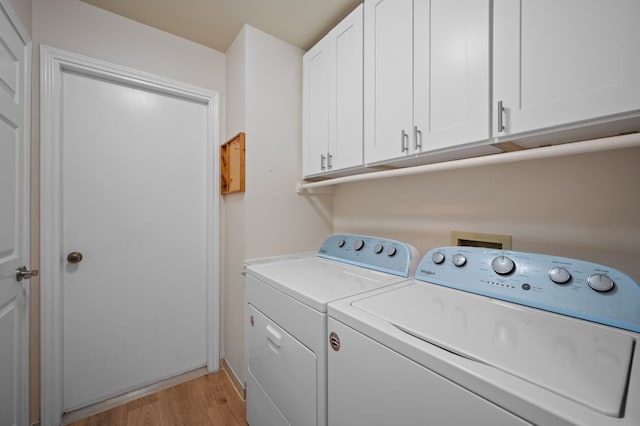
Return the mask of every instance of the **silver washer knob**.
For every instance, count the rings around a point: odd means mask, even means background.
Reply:
[[[554,283],[559,284],[564,284],[570,281],[571,275],[567,269],[559,267],[553,267],[549,272],[549,277]]]
[[[364,241],[360,239],[355,241],[353,246],[356,251],[357,251],[361,250],[364,246]]]
[[[497,273],[501,275],[505,275],[509,274],[514,271],[515,267],[515,263],[507,256],[502,255],[493,259],[492,263],[491,263],[493,270]]]
[[[606,275],[602,274],[592,274],[587,280],[590,287],[594,290],[600,292],[607,292],[612,290],[615,286],[615,284],[611,278]]]
[[[445,255],[441,252],[438,251],[438,252],[433,253],[432,257],[432,261],[436,264],[442,264],[445,260]]]
[[[397,251],[396,247],[390,246],[387,250],[387,254],[389,257],[393,257],[397,252]]]
[[[466,257],[464,255],[457,253],[459,254],[454,255],[452,259],[453,264],[457,267],[461,267],[465,265],[467,261]]]
[[[382,244],[376,244],[374,248],[374,252],[377,254],[379,254],[383,251],[384,247]]]

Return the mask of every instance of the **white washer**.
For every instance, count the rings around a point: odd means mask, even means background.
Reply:
[[[328,336],[334,344],[328,355],[329,425],[523,425],[640,426],[640,286],[628,276],[610,267],[573,259],[536,254],[468,247],[442,247],[427,253],[420,262],[414,279],[363,295],[348,298],[329,304]]]
[[[332,301],[399,283],[412,275],[419,259],[415,248],[399,241],[376,237],[344,234],[331,236],[324,241],[318,252],[264,259],[249,260],[245,262],[247,312],[246,310],[247,422],[252,426],[317,425],[322,426],[327,424],[326,360],[328,347],[325,337],[327,333],[327,304]]]

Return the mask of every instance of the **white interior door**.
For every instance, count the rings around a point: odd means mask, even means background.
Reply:
[[[20,266],[29,265],[29,161],[30,157],[29,108],[29,57],[30,45],[26,44],[7,17],[7,9],[3,1],[0,5],[0,425],[27,425],[28,349],[28,281],[16,281],[16,271]]]
[[[53,273],[59,272],[58,297],[61,302],[61,324],[62,412],[68,412],[208,364],[209,329],[208,322],[208,302],[213,296],[207,281],[212,281],[210,240],[212,231],[211,200],[215,192],[212,174],[211,126],[208,105],[198,99],[186,98],[156,87],[61,67],[59,71],[60,99],[58,116],[59,134],[57,157],[42,162],[59,162],[57,169],[59,188],[52,190],[59,198],[55,209],[60,218],[50,225],[59,228],[42,232],[59,236],[58,265],[52,262]]]

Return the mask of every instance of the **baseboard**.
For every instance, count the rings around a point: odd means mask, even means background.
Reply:
[[[235,374],[233,370],[227,362],[226,359],[222,358],[221,363],[223,369],[229,378],[234,387],[243,400],[246,400],[246,390],[244,386],[238,379]]]

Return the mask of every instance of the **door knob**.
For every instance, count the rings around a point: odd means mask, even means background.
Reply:
[[[37,269],[29,270],[28,270],[26,266],[21,266],[23,267],[19,267],[16,271],[16,279],[17,281],[21,281],[24,279],[29,279],[35,276],[38,276],[39,272]]]
[[[81,262],[83,258],[83,255],[79,252],[78,252],[75,251],[68,254],[67,259],[68,262],[73,264]]]

